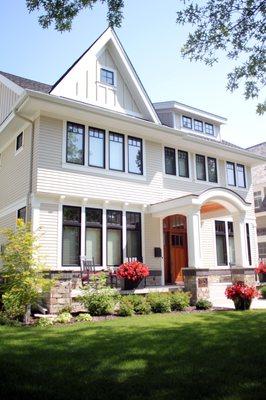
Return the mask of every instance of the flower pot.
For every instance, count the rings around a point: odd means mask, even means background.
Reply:
[[[237,298],[232,301],[234,301],[235,309],[238,310],[249,310],[251,305],[252,299],[245,299],[241,298]]]
[[[145,281],[144,279],[134,280],[124,279],[124,290],[133,290],[139,288],[144,288],[145,286]]]
[[[261,283],[266,282],[266,273],[260,273],[258,274],[259,280]]]

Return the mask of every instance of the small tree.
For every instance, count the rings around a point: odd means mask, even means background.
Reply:
[[[44,292],[50,289],[52,281],[44,277],[45,267],[40,261],[38,255],[37,235],[32,233],[30,224],[25,224],[20,218],[17,222],[16,229],[5,229],[2,232],[6,239],[3,254],[0,256],[2,261],[1,272],[4,282],[2,292],[2,304],[7,315],[11,318],[23,318],[25,323],[28,323],[31,305],[35,304],[41,297]]]

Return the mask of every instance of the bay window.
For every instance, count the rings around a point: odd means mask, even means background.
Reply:
[[[135,258],[140,261],[142,260],[141,241],[141,214],[137,212],[126,212],[127,235],[126,254],[128,258]]]
[[[114,210],[107,210],[107,266],[119,266],[122,262],[122,212]]]
[[[105,131],[103,130],[90,127],[89,130],[89,143],[88,147],[89,155],[89,166],[92,166],[100,168],[104,168],[105,166]]]
[[[164,148],[165,158],[165,173],[171,175],[176,175],[176,160],[175,149],[166,147]]]
[[[80,253],[81,224],[81,208],[72,206],[63,206],[63,227],[62,250],[62,262],[63,266],[78,266],[80,263],[79,259]]]
[[[124,135],[112,132],[110,132],[109,137],[109,166],[110,170],[123,171],[125,170],[125,166],[124,157],[125,159],[124,150]]]
[[[86,253],[86,257],[91,260],[94,259],[95,265],[102,265],[102,210],[93,208],[86,208],[86,247],[85,245]]]
[[[84,125],[68,122],[67,125],[66,148],[66,162],[76,164],[83,165],[84,163],[84,139],[85,129]]]
[[[142,174],[143,172],[142,147],[142,140],[137,138],[132,137],[128,137],[128,172],[136,174]]]
[[[180,177],[184,177],[188,178],[189,176],[189,161],[188,152],[180,150],[178,150],[178,172]]]
[[[196,176],[198,180],[206,181],[206,169],[205,160],[205,156],[197,154],[196,155]]]

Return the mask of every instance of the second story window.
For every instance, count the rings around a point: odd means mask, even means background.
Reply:
[[[103,68],[101,68],[100,73],[100,79],[101,83],[104,83],[110,85],[114,85],[114,72],[110,70]]]
[[[66,162],[76,164],[83,165],[84,163],[84,137],[85,129],[84,125],[77,124],[69,122],[67,124],[66,153]]]
[[[23,132],[22,132],[17,136],[16,141],[16,151],[17,151],[22,148],[23,144]]]
[[[214,135],[214,126],[212,124],[206,123],[205,124],[205,133],[209,134],[210,135]]]
[[[124,153],[124,135],[116,133],[110,132],[109,137],[109,168],[112,170],[120,171],[124,171],[125,170]]]
[[[89,131],[89,166],[93,166],[101,168],[105,168],[105,131],[100,129],[92,128],[90,126]]]
[[[182,116],[182,123],[183,127],[187,128],[192,129],[192,118],[186,116]]]
[[[232,186],[236,186],[236,181],[235,168],[235,164],[231,162],[227,162],[226,164],[227,172],[227,179],[228,185]]]
[[[239,187],[244,188],[246,187],[245,170],[244,165],[240,164],[237,164],[236,168],[237,172],[237,183]]]
[[[209,182],[217,183],[218,179],[217,174],[217,163],[215,158],[209,157],[207,158],[208,168],[208,178]]]
[[[188,178],[189,176],[189,161],[188,152],[180,150],[178,150],[178,172],[180,177],[184,177]]]
[[[226,162],[227,176],[227,182],[229,186],[237,186],[240,188],[246,188],[246,182],[245,169],[244,165],[240,164],[236,164],[232,162]]]
[[[165,158],[165,173],[171,175],[176,175],[176,160],[175,149],[166,147],[164,148]]]
[[[199,120],[196,120],[195,118],[194,123],[194,130],[199,132],[203,132],[203,122]]]
[[[198,180],[206,181],[206,171],[205,156],[196,154],[196,176]]]
[[[128,172],[136,174],[142,174],[143,172],[142,148],[142,140],[137,138],[132,137],[128,137]]]

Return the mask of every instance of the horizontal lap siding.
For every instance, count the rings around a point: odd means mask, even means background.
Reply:
[[[19,96],[2,83],[0,81],[0,123],[8,116],[12,108],[16,102],[18,100]]]
[[[58,245],[58,210],[59,206],[56,204],[51,204],[41,203],[40,208],[39,222],[40,226],[39,235],[40,250],[40,255],[42,258],[44,263],[49,267],[57,267]]]
[[[16,212],[13,212],[0,218],[0,231],[7,228],[15,228],[16,222]],[[3,244],[5,240],[3,233],[0,233],[0,244]]]

